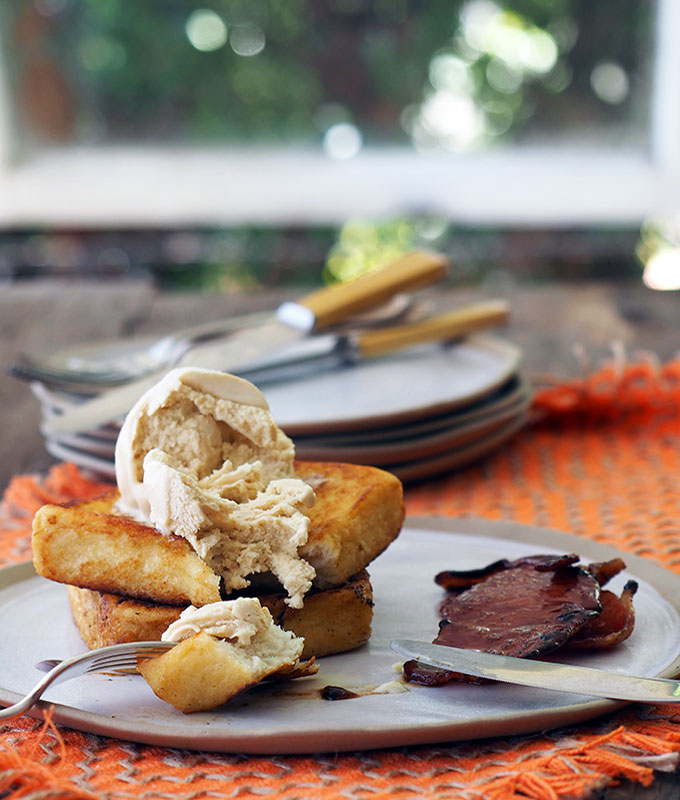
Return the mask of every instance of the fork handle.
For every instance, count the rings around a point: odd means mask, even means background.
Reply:
[[[35,686],[31,692],[16,703],[0,710],[0,721],[10,719],[21,715],[32,707],[39,699],[47,687],[54,682],[60,673],[64,671],[60,665],[52,670]]]

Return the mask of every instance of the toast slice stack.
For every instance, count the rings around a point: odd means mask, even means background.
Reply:
[[[48,579],[67,584],[74,621],[87,645],[92,648],[127,641],[155,640],[187,605],[201,606],[224,598],[219,578],[183,538],[165,534],[113,511],[118,494],[114,491],[100,498],[77,504],[44,506],[35,516],[33,527],[33,554],[36,571]],[[402,526],[404,514],[401,482],[393,475],[373,467],[336,463],[299,461],[295,466],[296,475],[313,486],[317,500],[311,509],[308,541],[299,552],[316,570],[316,578],[301,610],[290,609],[284,602],[285,595],[270,574],[254,575],[250,588],[239,593],[257,595],[281,626],[306,639],[304,657],[325,655],[358,647],[369,638],[372,614],[372,591],[365,567],[395,539]]]

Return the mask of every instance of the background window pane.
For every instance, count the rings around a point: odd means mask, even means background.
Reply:
[[[464,2],[400,0],[159,0],[137,3],[126,0],[11,0],[3,5],[4,47],[20,142],[36,146],[58,142],[102,143],[140,141],[197,144],[302,144],[320,146],[337,159],[351,157],[367,144],[413,145],[417,150],[463,152],[509,142],[529,143],[564,140],[620,146],[646,144],[654,4],[643,0],[468,0]]]

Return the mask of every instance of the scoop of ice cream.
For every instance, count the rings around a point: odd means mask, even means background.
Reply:
[[[314,504],[314,491],[294,475],[294,447],[292,441],[278,428],[260,391],[246,380],[215,371],[186,368],[172,371],[137,402],[124,421],[116,446],[116,477],[121,496],[116,510],[156,527],[161,533],[183,535],[214,571],[223,577],[226,592],[249,585],[248,576],[260,572],[273,572],[287,591],[289,604],[299,608],[315,574],[313,568],[298,556],[298,548],[306,543],[309,521],[303,509]]]
[[[118,437],[115,453],[116,479],[121,496],[120,509],[144,521],[150,521],[149,485],[144,482],[144,459],[150,450],[157,449],[167,454],[177,465],[201,479],[220,469],[229,461],[233,468],[260,461],[262,471],[261,483],[265,485],[270,479],[293,476],[294,444],[276,425],[263,395],[254,385],[235,376],[210,370],[184,368],[171,371],[157,384],[140,398],[128,414]],[[235,480],[234,494],[244,491],[241,480]],[[252,486],[244,490],[253,495],[257,490]]]
[[[162,641],[179,642],[201,631],[217,638],[232,640],[241,645],[249,645],[252,639],[258,631],[262,631],[272,624],[272,618],[268,609],[262,607],[258,599],[243,597],[234,600],[213,603],[197,608],[191,605],[182,612],[179,618],[168,627],[161,637]]]

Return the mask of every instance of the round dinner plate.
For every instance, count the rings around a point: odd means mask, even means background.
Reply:
[[[291,436],[351,431],[396,425],[449,412],[485,397],[506,382],[517,372],[521,358],[520,348],[495,337],[478,335],[453,343],[415,347],[395,355],[371,359],[297,380],[263,386],[262,390],[278,424]]]
[[[416,448],[411,451],[412,458],[394,463],[394,458],[388,458],[388,463],[382,463],[378,453],[372,455],[367,450],[360,454],[355,453],[353,458],[346,448],[339,452],[334,452],[329,449],[324,450],[322,459],[319,450],[307,450],[303,445],[296,448],[297,458],[301,460],[351,461],[387,469],[405,482],[420,480],[471,464],[496,450],[526,424],[527,414],[525,410],[520,409],[508,419],[503,419],[501,423],[464,433],[460,436],[456,433],[457,441],[450,440],[445,447],[441,446],[441,437],[436,437],[436,444],[426,451]],[[114,458],[103,457],[91,451],[86,451],[61,441],[46,439],[45,449],[57,459],[68,461],[108,479],[115,480]],[[406,449],[402,449],[400,455],[407,455]]]
[[[262,389],[277,422],[290,436],[362,430],[377,427],[392,426],[447,413],[487,397],[509,380],[517,372],[521,358],[519,347],[494,337],[477,335],[458,342],[415,347],[390,356],[376,358],[283,382],[262,384]],[[83,398],[52,390],[38,383],[31,388],[40,401],[45,417],[76,408]],[[106,434],[106,427],[96,432]]]
[[[345,431],[306,435],[296,434],[295,441],[306,446],[326,446],[331,447],[353,445],[361,446],[378,443],[397,442],[409,438],[417,438],[444,432],[454,428],[460,428],[503,415],[512,408],[517,410],[530,400],[532,393],[531,385],[519,375],[514,377],[489,395],[446,413],[412,420],[402,424],[351,431]]]
[[[390,465],[386,467],[404,483],[418,481],[437,476],[449,471],[469,465],[478,461],[498,449],[513,436],[520,431],[527,421],[527,413],[521,413],[510,421],[492,432],[461,446],[448,451]]]
[[[528,386],[521,381],[518,386],[503,387],[493,402],[438,417],[438,426],[430,427],[427,420],[390,428],[381,428],[382,437],[370,435],[379,431],[361,432],[317,440],[311,437],[296,437],[297,457],[302,460],[340,461],[373,465],[391,469],[404,480],[421,479],[446,469],[460,467],[491,452],[513,434],[525,420],[531,397]],[[84,434],[59,434],[46,437],[46,449],[57,458],[70,461],[112,479],[114,475],[114,443]]]
[[[458,425],[454,423],[449,428],[425,435],[397,437],[381,442],[377,441],[361,444],[340,441],[333,445],[317,445],[299,437],[296,442],[296,452],[299,459],[313,461],[338,461],[381,466],[388,466],[402,462],[428,458],[464,449],[468,444],[488,438],[491,434],[519,417],[524,417],[530,403],[528,395],[523,401],[491,416]]]
[[[115,456],[115,452],[116,440],[107,440],[85,434],[79,434],[61,433],[55,436],[50,435],[46,437],[46,441],[51,441],[64,447],[87,454],[103,458],[113,463]]]
[[[395,639],[433,640],[437,629],[436,609],[442,593],[432,577],[443,568],[473,569],[503,557],[511,559],[538,552],[579,553],[585,562],[621,556],[628,568],[611,582],[611,589],[618,592],[630,577],[640,583],[635,599],[637,622],[632,636],[613,650],[560,656],[554,660],[646,676],[669,677],[677,673],[680,662],[680,577],[648,561],[582,538],[540,528],[488,520],[409,518],[400,537],[370,566],[376,607],[371,642],[356,651],[320,659],[320,672],[312,678],[256,688],[214,711],[185,715],[159,700],[141,677],[85,676],[48,689],[41,704],[54,704],[54,721],[79,730],[153,745],[225,752],[276,754],[383,748],[527,733],[576,723],[618,709],[623,703],[574,694],[494,683],[485,685],[453,684],[433,688],[401,683],[400,693],[370,694],[371,688],[398,680],[397,657],[388,644]],[[64,587],[36,576],[30,563],[0,570],[0,638],[7,645],[0,650],[0,703],[8,705],[30,690],[41,674],[33,667],[42,659],[67,658],[85,649],[72,622]],[[334,703],[321,699],[320,690],[325,685],[340,686],[360,694],[357,698]]]

